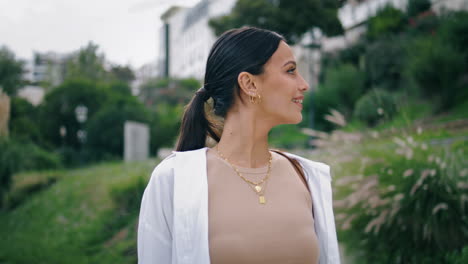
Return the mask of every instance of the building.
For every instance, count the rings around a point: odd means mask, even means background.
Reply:
[[[169,8],[161,17],[163,25],[159,32],[160,36],[160,49],[158,63],[161,70],[161,75],[165,77],[184,78],[188,78],[192,77],[200,80],[203,79],[206,62],[210,49],[216,38],[216,37],[207,23],[211,18],[227,14],[231,11],[237,0],[200,0],[193,8],[173,7]]]
[[[368,19],[376,14],[381,9],[387,5],[390,5],[405,12],[409,1],[410,0],[348,0],[344,6],[339,9],[338,16],[346,33],[342,36],[329,38],[323,37],[323,50],[327,52],[345,48],[348,45],[356,42],[362,34],[366,33],[366,23]],[[439,14],[447,10],[468,10],[468,0],[430,0],[432,3],[432,10]]]
[[[63,82],[65,64],[66,62],[67,56],[54,52],[44,52],[46,53],[35,52],[31,67],[32,73],[32,78],[31,82],[38,84],[42,83],[46,83],[51,86],[57,86]]]

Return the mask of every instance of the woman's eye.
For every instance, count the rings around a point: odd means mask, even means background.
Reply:
[[[289,73],[294,73],[296,69],[297,68],[292,68],[287,71]]]

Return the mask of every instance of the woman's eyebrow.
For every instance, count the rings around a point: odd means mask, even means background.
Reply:
[[[296,66],[296,62],[292,60],[288,61],[283,65],[283,67],[291,63],[295,65],[293,66]]]

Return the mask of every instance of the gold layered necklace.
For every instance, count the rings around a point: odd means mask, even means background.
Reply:
[[[266,200],[264,194],[266,186],[267,181],[269,178],[271,172],[272,156],[270,152],[270,155],[267,173],[264,178],[257,182],[251,181],[243,176],[241,172],[220,152],[217,144],[216,148],[215,148],[219,156],[223,159],[232,167],[239,177],[243,180],[252,188],[259,198],[259,203],[262,204],[266,204]],[[262,188],[262,184],[264,184],[263,186]]]

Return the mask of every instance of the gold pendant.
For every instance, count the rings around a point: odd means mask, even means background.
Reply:
[[[262,187],[258,185],[257,186],[256,184],[255,189],[257,192],[258,194],[262,189]]]
[[[265,204],[266,202],[265,197],[263,196],[259,196],[259,203],[261,204]]]

